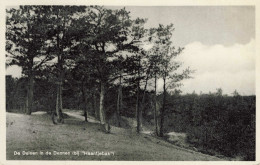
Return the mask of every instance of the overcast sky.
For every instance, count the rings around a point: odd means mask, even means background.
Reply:
[[[193,79],[183,81],[184,86],[181,88],[184,93],[190,93],[194,91],[201,93],[215,92],[217,88],[222,88],[224,94],[230,94],[235,90],[244,95],[248,95],[255,94],[255,8],[250,6],[242,7],[156,7],[143,7],[129,6],[125,8],[131,12],[132,18],[140,17],[149,19],[146,25],[147,28],[153,27],[157,27],[159,23],[166,25],[172,23],[174,24],[175,29],[172,40],[174,45],[178,46],[185,47],[184,52],[180,55],[178,60],[184,61],[184,67],[189,66],[197,72],[193,75]],[[20,76],[20,70],[16,67],[7,68],[7,73],[16,76]],[[120,7],[113,7],[109,6],[109,8],[122,8]],[[159,88],[162,86],[159,83]]]

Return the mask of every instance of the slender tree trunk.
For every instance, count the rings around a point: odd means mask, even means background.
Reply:
[[[164,115],[165,111],[166,97],[166,79],[164,76],[163,80],[164,84],[163,85],[163,105],[161,111],[161,116],[160,131],[160,136],[163,137],[164,133]]]
[[[155,89],[154,94],[154,121],[155,123],[154,122],[155,126],[155,132],[158,137],[158,126],[157,111],[157,76],[155,73],[155,80],[154,91]]]
[[[92,106],[93,112],[95,113],[95,117],[97,120],[101,120],[99,118],[99,114],[98,110],[97,105],[96,95],[94,91],[92,94],[92,99],[93,97],[92,102]]]
[[[31,115],[33,104],[33,92],[34,84],[33,80],[34,82],[34,77],[32,73],[32,71],[28,76],[28,83],[27,90],[26,105],[26,113],[27,115]]]
[[[144,109],[144,105],[146,93],[147,86],[149,78],[150,70],[150,68],[147,72],[147,78],[146,76],[144,91],[141,104],[140,120],[141,128],[142,128],[143,113]]]
[[[105,124],[104,108],[104,94],[105,90],[104,92],[105,88],[104,85],[101,81],[100,90],[100,112],[99,110],[100,118],[100,122],[101,124]]]
[[[85,95],[84,104],[84,113],[85,121],[88,122],[88,118],[87,120],[88,116],[87,103],[87,99]]]
[[[56,106],[57,122],[59,123],[63,123],[64,121],[62,111],[62,98],[63,76],[64,73],[63,68],[63,64],[64,60],[62,55],[63,53],[63,49],[61,44],[60,43],[60,38],[57,32],[57,47],[59,52],[58,57],[58,63],[59,77],[58,77],[59,79],[57,85],[57,93]]]
[[[141,123],[140,118],[140,107],[139,103],[140,105],[139,96],[139,86],[138,84],[137,91],[136,106],[136,113],[137,127],[137,132],[138,134],[141,130],[141,126],[140,121]]]
[[[57,93],[56,106],[57,122],[59,123],[63,123],[62,107],[63,106],[62,101],[62,92],[63,76],[63,70],[61,60],[58,59],[58,64],[60,73],[59,78],[59,80],[57,86]]]
[[[84,113],[85,121],[88,122],[88,118],[87,120],[88,116],[87,105],[87,98],[86,93],[84,87],[84,83],[82,83],[82,96],[84,104]]]
[[[138,134],[141,130],[141,114],[140,103],[139,99],[140,95],[139,97],[140,93],[139,95],[140,91],[140,79],[139,81],[140,77],[140,57],[139,59],[139,63],[138,74],[137,87],[137,91],[136,106],[136,112],[137,128],[137,132]]]
[[[107,123],[104,109],[104,102],[105,90],[105,86],[104,82],[101,81],[100,88],[100,113],[99,111],[100,115],[100,122],[104,127],[106,133],[110,133],[110,126],[108,122]]]
[[[56,111],[58,119],[58,122],[61,122],[62,118],[62,87],[61,82],[58,82],[57,88],[57,92],[56,105]]]
[[[116,113],[117,119],[117,126],[120,127],[121,127],[120,119],[121,121],[120,114],[122,106],[122,91],[121,78],[121,74],[120,72],[119,85],[118,92],[117,105],[117,109]]]

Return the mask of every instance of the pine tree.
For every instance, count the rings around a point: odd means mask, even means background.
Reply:
[[[21,6],[17,9],[13,9],[7,10],[6,29],[6,40],[7,64],[10,65],[17,65],[22,67],[22,72],[27,78],[27,86],[26,109],[26,114],[30,115],[32,111],[33,105],[34,78],[36,72],[39,67],[47,61],[53,59],[48,53],[48,49],[46,46],[46,24],[47,19],[46,15],[42,6]]]

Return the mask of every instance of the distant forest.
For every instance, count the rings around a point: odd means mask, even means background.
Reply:
[[[6,111],[30,114],[36,111],[46,111],[50,113],[54,124],[60,124],[65,123],[63,109],[71,109],[82,110],[87,123],[89,114],[99,120],[106,133],[110,133],[110,125],[125,127],[123,117],[135,118],[137,124],[136,129],[137,134],[142,131],[142,126],[150,127],[156,137],[165,138],[167,132],[183,132],[187,134],[187,141],[202,152],[213,154],[222,154],[229,157],[241,157],[245,160],[255,160],[255,96],[241,96],[235,90],[233,96],[223,95],[220,88],[215,93],[203,94],[188,94],[182,95],[179,89],[182,80],[191,78],[194,71],[189,68],[182,68],[183,61],[175,60],[185,48],[172,46],[172,35],[175,30],[173,24],[165,25],[160,24],[156,27],[147,29],[145,27],[146,19],[140,18],[132,19],[129,12],[124,9],[113,10],[98,6],[21,6],[17,8],[6,9],[6,66],[19,65],[22,69],[22,78],[16,78],[6,76]],[[158,79],[162,80],[163,91],[158,92]]]

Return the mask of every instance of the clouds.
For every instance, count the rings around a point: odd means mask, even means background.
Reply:
[[[218,44],[222,44],[226,46],[234,45],[232,44],[236,43],[240,43],[244,44],[249,42],[251,37],[252,39],[255,35],[255,6],[126,6],[126,9],[130,11],[131,18],[135,18],[139,17],[144,18],[148,18],[148,20],[144,27],[150,28],[153,27],[158,27],[158,23],[166,25],[173,23],[176,30],[173,35],[173,41],[174,45],[180,46],[184,46],[192,42],[198,41],[202,43],[211,45]],[[121,8],[123,7],[117,6],[112,8]]]
[[[197,71],[193,75],[194,79],[184,80],[182,89],[184,93],[188,92],[189,94],[195,90],[198,94],[201,90],[204,93],[216,91],[216,88],[222,88],[224,93],[231,94],[235,90],[242,94],[246,95],[255,94],[255,40],[251,39],[250,43],[244,44],[235,44],[231,46],[226,47],[222,45],[205,45],[199,42],[194,42],[189,44],[185,46],[184,52],[177,59],[184,62],[183,68],[189,66]]]
[[[186,45],[183,53],[176,59],[183,62],[183,68],[189,67],[197,71],[192,75],[195,78],[182,81],[183,85],[182,89],[183,93],[192,93],[193,91],[206,93],[210,92],[215,92],[217,88],[222,88],[224,94],[230,94],[237,90],[240,94],[244,95],[248,95],[255,94],[255,40],[251,39],[250,43],[244,44],[236,44],[227,47],[222,45],[205,45],[199,42],[194,42]],[[6,69],[6,74],[11,74],[16,77],[21,77],[21,68],[14,66]],[[162,91],[163,80],[158,80],[158,91]]]

